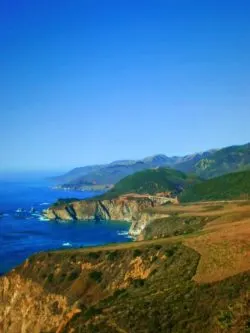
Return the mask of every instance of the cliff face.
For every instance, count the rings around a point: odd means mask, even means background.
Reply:
[[[154,196],[145,196],[143,197],[139,196],[135,198],[122,197],[111,200],[86,200],[52,206],[45,211],[44,215],[51,220],[55,219],[64,220],[81,220],[83,221],[96,219],[99,220],[119,220],[131,222],[130,233],[132,235],[138,235],[144,228],[147,223],[153,219],[159,217],[158,215],[151,213],[149,209],[170,202],[176,203],[176,199],[174,198]]]
[[[143,281],[147,279],[156,267],[167,260],[163,249],[159,254],[159,248],[150,247],[144,250],[124,249],[120,250],[114,249],[103,251],[93,251],[87,250],[50,252],[34,255],[6,276],[0,278],[0,332],[7,333],[31,333],[54,332],[59,333],[76,331],[67,328],[68,324],[84,313],[95,304],[109,297],[119,290],[124,290],[133,286],[134,281]],[[160,257],[158,264],[150,258],[154,256]],[[84,314],[83,318],[86,322],[88,318]],[[81,331],[85,332],[83,326]]]
[[[31,280],[23,278],[20,274],[13,273],[10,275],[0,279],[0,297],[1,301],[0,310],[0,331],[4,333],[17,333],[21,332],[30,333],[49,332],[56,327],[60,327],[67,317],[77,312],[77,310],[72,308],[69,304],[65,296],[49,293],[44,290],[42,285]],[[59,329],[57,332],[61,332]]]

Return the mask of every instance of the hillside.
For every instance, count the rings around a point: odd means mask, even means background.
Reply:
[[[170,205],[154,208],[170,215],[170,217],[152,222],[150,230],[145,228],[146,236],[153,240],[79,249],[43,252],[33,255],[22,264],[0,279],[0,313],[1,331],[11,333],[55,332],[60,333],[72,332],[101,333],[160,333],[171,332],[238,333],[249,332],[250,311],[249,306],[250,267],[249,256],[249,223],[250,205],[243,205],[239,203],[221,205],[219,210],[217,203],[188,205]]]
[[[79,167],[75,168],[64,174],[60,176],[54,177],[50,177],[49,180],[50,180],[56,184],[58,184],[69,183],[73,181],[77,178],[82,177],[92,172],[96,172],[102,168],[104,166],[100,165],[91,165],[93,166],[89,166]]]
[[[98,185],[104,188],[108,185],[109,186],[115,184],[125,177],[134,173],[147,169],[161,167],[172,167],[177,168],[176,166],[185,163],[192,166],[200,160],[213,154],[215,150],[206,152],[188,155],[182,157],[176,156],[171,157],[161,154],[154,155],[140,160],[125,160],[117,161],[104,165],[98,165],[75,168],[64,175],[57,177],[55,177],[51,180],[60,186],[59,187],[79,190],[90,189],[100,189]],[[184,172],[189,171],[190,167],[184,167]]]
[[[204,152],[181,156],[174,156],[170,157],[160,154],[148,157],[138,160],[125,160],[115,161],[109,164],[88,166],[75,168],[64,175],[50,179],[61,188],[66,188],[78,190],[91,189],[99,190],[108,188],[118,182],[125,177],[139,171],[152,168],[163,167],[171,167],[186,173],[193,173],[202,178],[212,178],[227,173],[244,170],[250,168],[250,143],[244,145],[227,147],[218,150],[212,149]]]
[[[196,176],[190,175],[186,175],[185,173],[169,168],[159,168],[155,169],[149,169],[135,173],[132,175],[128,176],[121,180],[110,190],[100,197],[103,199],[108,199],[115,198],[121,195],[129,193],[148,194],[152,195],[161,192],[171,192],[172,196],[176,195],[186,187],[194,183],[199,182],[199,180]]]
[[[196,168],[195,167],[198,162],[204,159],[211,158],[213,157],[215,152],[219,150],[216,149],[211,149],[211,150],[199,153],[195,153],[190,155],[187,155],[182,158],[177,160],[173,167],[176,168],[176,169],[186,173],[194,173],[196,172]]]
[[[248,143],[244,145],[234,146],[227,147],[216,151],[210,156],[205,156],[199,160],[195,163],[189,161],[175,165],[176,168],[182,171],[187,172],[194,172],[199,176],[203,178],[211,178],[219,176],[228,173],[245,170],[250,168],[250,144]]]
[[[121,160],[112,162],[108,164],[102,165],[97,165],[81,167],[76,168],[61,176],[50,179],[57,184],[61,184],[64,188],[76,188],[80,189],[86,187],[84,186],[107,185],[114,184],[126,176],[142,170],[155,167],[166,166],[170,166],[174,164],[177,158],[171,158],[166,156],[162,154],[158,154],[153,156],[147,157],[141,160]]]
[[[232,173],[228,174],[208,180],[198,184],[195,184],[191,187],[185,190],[180,196],[181,203],[182,202],[209,201],[210,200],[222,200],[245,199],[250,199],[250,171],[245,171]]]

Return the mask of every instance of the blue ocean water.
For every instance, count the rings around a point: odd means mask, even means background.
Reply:
[[[0,185],[0,273],[7,272],[24,261],[27,257],[36,252],[53,249],[86,246],[100,245],[110,243],[132,241],[128,236],[129,223],[123,222],[98,222],[94,221],[88,222],[55,222],[42,220],[41,215],[41,211],[60,198],[86,198],[97,194],[92,192],[85,192],[54,190],[50,187],[48,181],[37,179],[20,179],[15,181],[7,180],[1,180]],[[16,213],[15,211],[20,208],[26,212]],[[33,206],[33,214],[29,213]]]

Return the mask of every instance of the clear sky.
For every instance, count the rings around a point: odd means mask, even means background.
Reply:
[[[40,0],[2,0],[0,10],[0,139],[1,169],[64,169],[94,163],[104,163],[123,158],[139,158],[158,153],[170,155],[180,155],[228,145],[250,142],[250,1],[186,0],[79,0]]]

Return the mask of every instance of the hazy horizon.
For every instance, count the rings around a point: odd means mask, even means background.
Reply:
[[[0,120],[2,125],[0,145],[1,161],[0,171],[35,170],[68,170],[75,167],[96,164],[103,164],[122,159],[138,159],[160,153],[170,156],[181,156],[211,149],[240,144],[249,143],[250,103],[250,20],[250,3],[245,1],[222,3],[214,0],[207,2],[195,1],[132,1],[120,2],[108,0],[104,2],[92,1],[49,1],[35,2],[30,0],[18,3],[12,0],[2,4],[0,16],[0,74]]]
[[[191,152],[187,154],[181,155],[169,155],[162,153],[157,153],[152,155],[148,155],[138,158],[133,159],[131,158],[124,158],[122,159],[109,161],[101,163],[94,163],[90,164],[90,163],[78,165],[70,165],[59,168],[60,167],[54,167],[42,169],[30,168],[18,169],[12,168],[4,169],[0,167],[0,179],[1,181],[1,176],[9,176],[11,179],[13,175],[24,175],[26,178],[26,174],[31,173],[31,177],[35,177],[35,179],[37,175],[51,176],[55,176],[60,175],[69,171],[75,168],[87,166],[92,165],[105,165],[114,162],[118,162],[124,160],[141,160],[147,157],[150,157],[156,155],[162,155],[162,154],[168,157],[183,157],[189,155],[201,153],[206,151],[199,151],[195,152]],[[208,150],[215,150],[224,148],[226,147],[219,147],[215,148],[212,148]],[[244,143],[238,145],[243,145],[248,143],[250,142],[246,142]],[[232,145],[235,146],[237,145]]]

